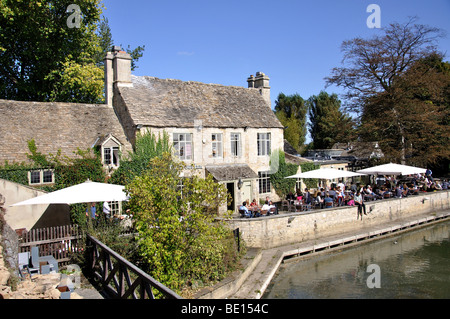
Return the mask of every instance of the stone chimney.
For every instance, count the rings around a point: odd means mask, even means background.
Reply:
[[[271,108],[270,92],[269,79],[270,81],[269,77],[262,72],[257,72],[255,78],[252,74],[247,80],[248,84],[248,88],[253,88],[258,89],[260,93],[266,101]]]
[[[112,46],[112,52],[108,52],[106,56],[104,61],[105,75],[105,102],[108,106],[113,107],[113,102],[114,92],[117,87],[122,86],[132,86],[131,77],[131,56],[120,48],[120,46]]]

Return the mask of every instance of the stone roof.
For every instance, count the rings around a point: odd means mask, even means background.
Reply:
[[[258,174],[253,171],[247,164],[227,164],[223,165],[206,166],[205,168],[218,182],[227,181],[238,180],[239,178],[244,179],[254,179],[258,178]]]
[[[233,86],[226,86],[215,84],[206,84],[198,82],[164,79],[146,76],[132,76],[133,87],[119,87],[120,95],[126,104],[131,117],[136,125],[159,127],[194,127],[194,121],[201,121],[202,127],[235,128],[241,127],[258,128],[283,128],[283,127],[257,89],[251,89]]]
[[[59,148],[64,156],[74,157],[73,152],[79,148],[84,150],[93,146],[97,139],[111,134],[125,146],[122,151],[131,151],[131,146],[127,141],[122,128],[112,108],[105,105],[51,102],[29,102],[6,100],[0,100],[0,165],[4,164],[5,160],[12,162],[27,162],[28,144],[31,139],[35,140],[38,151],[46,155],[50,153],[56,154]]]

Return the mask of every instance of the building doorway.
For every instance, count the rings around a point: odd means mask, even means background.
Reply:
[[[227,210],[231,210],[231,211],[235,212],[236,208],[235,201],[235,184],[234,182],[232,183],[228,183],[226,184],[227,188],[227,193],[231,199],[230,203],[228,204],[227,205]]]

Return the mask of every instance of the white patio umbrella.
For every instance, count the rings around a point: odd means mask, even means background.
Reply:
[[[340,178],[352,177],[364,175],[363,173],[357,173],[349,171],[344,170],[340,170],[329,168],[320,168],[320,169],[304,172],[294,175],[286,177],[287,178],[310,178],[325,179],[330,180]]]
[[[86,182],[36,197],[20,202],[16,203],[10,206],[30,205],[39,204],[66,204],[85,203],[94,202],[117,201],[125,201],[129,199],[124,191],[124,186],[112,184],[93,182],[88,180]]]
[[[426,169],[417,167],[392,163],[388,163],[390,164],[385,164],[372,167],[360,170],[356,171],[364,174],[377,175],[405,175],[425,173]]]

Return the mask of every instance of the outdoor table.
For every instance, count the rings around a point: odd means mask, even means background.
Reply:
[[[51,255],[47,255],[49,256],[45,256],[39,257],[39,263],[41,271],[39,272],[42,274],[49,273],[52,271],[58,272],[58,263],[55,258]]]
[[[260,208],[256,206],[252,206],[254,207],[249,207],[248,209],[251,213],[252,211],[252,215],[254,218],[256,214],[259,213],[260,213]]]

